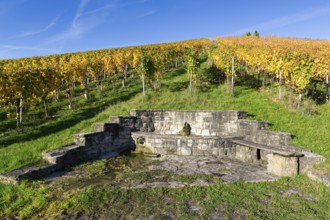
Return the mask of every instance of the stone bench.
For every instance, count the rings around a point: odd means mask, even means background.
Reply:
[[[294,176],[299,174],[299,158],[305,156],[300,152],[285,150],[281,149],[261,144],[255,143],[250,141],[235,139],[231,141],[235,145],[236,151],[235,157],[240,160],[249,163],[266,163],[268,172],[280,176]]]

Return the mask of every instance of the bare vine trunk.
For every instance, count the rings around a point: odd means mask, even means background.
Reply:
[[[278,93],[279,100],[282,100],[283,96],[282,91],[282,70],[280,70],[279,75],[279,92],[278,90],[279,94]]]
[[[23,101],[22,94],[17,100],[15,105],[16,111],[16,121],[17,129],[21,129],[22,128],[23,116]]]
[[[302,93],[300,92],[298,96],[297,110],[298,109],[300,109],[302,100]]]
[[[289,104],[292,109],[294,107],[293,102],[293,92],[294,78],[291,78],[291,83],[289,89]]]
[[[144,73],[142,73],[142,82],[143,94],[144,98],[146,96],[145,87],[145,80]]]
[[[90,78],[86,77],[85,82],[84,97],[85,95],[86,102],[89,102],[90,101],[89,90],[89,79]]]
[[[71,109],[72,109],[72,97],[70,88],[68,88],[67,91],[68,104],[68,108]]]
[[[235,61],[234,57],[232,57],[232,69],[231,82],[231,86],[230,90],[231,88],[230,92],[233,96],[234,93],[234,71],[235,71],[234,67]]]
[[[330,101],[329,92],[329,77],[327,73],[326,78],[326,102],[329,102]]]

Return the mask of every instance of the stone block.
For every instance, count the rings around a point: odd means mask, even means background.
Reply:
[[[224,148],[219,148],[218,151],[218,155],[221,156],[227,156],[228,154],[228,150]]]
[[[147,146],[151,146],[155,148],[163,148],[164,147],[163,144],[152,144],[148,143]]]
[[[314,165],[317,164],[324,162],[325,162],[326,158],[320,155],[317,155],[311,152],[303,151],[304,156],[299,158],[299,173],[302,173],[307,174],[308,172],[308,171],[312,170]]]
[[[240,160],[247,163],[256,163],[257,161],[257,149],[244,146],[238,145],[236,145],[236,156],[235,154],[236,159]]]
[[[213,153],[212,149],[208,150],[205,150],[204,152],[204,156],[212,156],[213,154]]]
[[[166,154],[175,154],[173,155],[177,154],[180,154],[179,148],[175,145],[166,145],[162,147],[165,149]],[[162,149],[160,148],[154,148],[157,149]]]
[[[188,112],[190,113],[186,112],[185,117],[185,119],[183,119],[189,123],[190,122],[195,122],[196,120],[196,114],[193,112]]]
[[[109,120],[111,123],[115,123],[119,124],[120,122],[120,117],[118,116],[111,116],[110,115]]]
[[[210,136],[219,136],[219,134],[217,132],[213,131],[214,132],[210,132]]]
[[[74,137],[74,141],[76,145],[81,146],[85,146],[86,144],[85,138],[84,134],[86,133],[79,133],[81,134],[76,134]]]
[[[212,148],[212,155],[219,156],[219,148]]]
[[[268,158],[267,171],[278,176],[292,177],[297,175],[299,172],[299,158],[297,157],[287,157],[276,154],[268,154]]]
[[[193,147],[192,150],[192,155],[197,156],[204,156],[204,153],[205,151],[198,148]]]
[[[181,147],[180,150],[181,155],[188,156],[192,155],[192,148],[188,147]]]
[[[215,147],[220,148],[224,148],[225,146],[225,141],[220,139],[219,138],[216,142],[216,143]]]
[[[210,134],[208,129],[204,129],[201,131],[201,135],[204,136],[209,136]]]
[[[90,132],[88,133],[82,133],[75,135],[74,140],[76,144],[76,145],[88,147],[93,147],[104,143],[104,133],[102,132]]]
[[[94,127],[94,131],[99,132],[106,132],[108,135],[117,136],[119,132],[119,125],[114,123],[95,123]]]
[[[177,145],[179,147],[188,147],[187,140],[181,139],[179,139]],[[192,147],[191,145],[190,147]]]
[[[119,124],[119,125],[130,128],[134,130],[136,130],[136,128],[137,118],[133,116],[111,116],[110,118],[110,122],[113,123]]]
[[[211,146],[208,144],[201,144],[200,147],[200,149],[206,151],[211,149]]]

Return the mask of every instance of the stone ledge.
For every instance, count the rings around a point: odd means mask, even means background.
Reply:
[[[243,140],[239,140],[235,139],[237,140],[232,140],[232,142],[236,144],[245,146],[271,152],[277,154],[278,154],[282,156],[289,157],[300,157],[304,156],[302,153],[294,152],[288,150],[284,150],[269,146],[265,145],[258,144],[253,142]]]
[[[24,179],[36,179],[50,174],[59,170],[59,168],[57,164],[50,164],[40,167],[29,167],[25,168],[17,169],[5,174],[0,175],[0,180],[5,183],[11,183],[15,184]]]
[[[237,135],[239,136],[207,136],[197,135],[183,136],[172,134],[163,134],[148,132],[132,132],[132,137],[143,136],[149,137],[147,136],[149,136],[161,138],[171,138],[175,137],[177,139],[208,139],[212,140],[225,139],[233,139],[242,138],[244,137]]]

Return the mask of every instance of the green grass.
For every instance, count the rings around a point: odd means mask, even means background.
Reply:
[[[101,184],[92,180],[97,176],[113,171],[107,161],[98,161],[93,163],[77,166],[86,172],[88,181],[69,187],[60,185],[49,186],[42,182],[29,183],[25,182],[16,186],[0,184],[0,218],[45,218],[50,219],[75,217],[98,218],[110,217],[131,219],[152,217],[158,219],[180,218],[185,219],[204,219],[217,213],[225,218],[233,219],[330,219],[330,190],[322,184],[301,176],[291,179],[284,178],[279,181],[268,183],[245,183],[223,184],[219,181],[215,186],[203,187],[188,187],[176,189],[157,188],[153,189],[119,189],[117,185],[106,184],[107,180]],[[98,92],[92,89],[93,101],[86,104],[81,96],[74,98],[74,110],[66,110],[66,99],[49,107],[57,118],[42,120],[42,111],[37,108],[30,109],[24,131],[19,133],[13,127],[13,120],[6,119],[0,122],[1,131],[0,136],[0,173],[33,164],[42,164],[41,153],[46,150],[57,148],[72,143],[74,134],[84,131],[91,131],[95,122],[106,122],[111,115],[128,115],[131,109],[176,109],[199,110],[246,110],[251,118],[271,122],[270,129],[291,132],[294,136],[293,143],[313,151],[326,157],[328,162],[319,168],[330,173],[330,148],[328,142],[330,134],[330,104],[316,105],[317,114],[305,115],[287,109],[285,104],[274,100],[268,92],[260,92],[244,84],[244,81],[238,81],[234,96],[227,94],[225,85],[208,85],[204,93],[195,88],[191,95],[188,91],[188,79],[183,69],[177,69],[166,74],[159,92],[148,91],[147,96],[143,97],[139,80],[133,81],[128,88],[114,92],[109,88],[105,90],[102,98],[98,97]],[[123,175],[116,177],[118,182],[127,181],[127,177],[133,178],[131,183],[147,181],[152,173],[135,174],[131,169],[126,169]],[[199,178],[208,178],[213,181],[212,177],[201,175],[181,176],[172,177],[179,181],[193,181]],[[199,208],[197,212],[190,208],[193,204]],[[139,166],[135,163],[126,166]],[[4,117],[3,109],[0,117]]]
[[[19,198],[15,204],[21,205],[21,209],[1,209],[0,216],[17,216],[21,218],[33,215],[37,218],[66,219],[70,217],[78,218],[82,217],[102,219],[108,218],[115,219],[133,219],[142,218],[163,219],[205,219],[213,216],[222,217],[226,219],[330,219],[329,204],[329,189],[303,176],[292,179],[284,178],[276,182],[264,183],[247,183],[239,182],[232,184],[218,184],[214,186],[202,187],[188,187],[173,189],[164,188],[144,189],[133,189],[129,190],[108,186],[91,186],[74,191],[67,192],[59,196],[57,191],[44,196],[40,189],[35,191],[36,197],[30,196],[31,188],[20,186],[11,191],[13,197]],[[0,201],[4,204],[12,206],[8,201]],[[192,204],[197,207],[197,211],[191,208]],[[20,194],[23,189],[29,191]],[[10,210],[10,215],[5,213]]]

